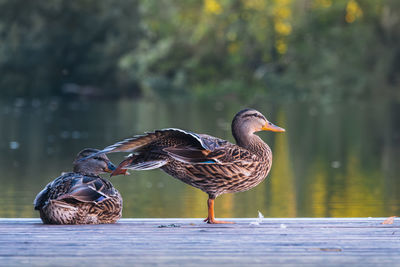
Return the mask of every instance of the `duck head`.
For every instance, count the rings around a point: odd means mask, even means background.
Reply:
[[[98,175],[102,173],[109,173],[113,172],[116,168],[108,158],[105,154],[100,154],[94,157],[85,158],[96,152],[100,150],[89,148],[87,148],[79,152],[73,163],[73,171],[78,173]]]
[[[256,132],[262,131],[285,132],[285,129],[277,126],[268,121],[263,114],[256,110],[248,108],[249,109],[244,109],[238,112],[235,116],[232,122],[232,133],[236,141],[240,143],[243,138],[247,138],[252,135]]]

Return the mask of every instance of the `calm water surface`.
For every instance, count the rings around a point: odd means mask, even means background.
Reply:
[[[267,217],[318,217],[385,216],[400,215],[400,102],[389,98],[362,101],[331,103],[315,103],[282,101],[273,103],[263,100],[245,105],[259,109],[269,120],[286,129],[286,133],[262,133],[258,134],[272,147],[274,157],[272,170],[267,179],[257,187],[247,192],[223,195],[216,200],[216,217],[256,217],[259,211]],[[1,144],[0,165],[2,172],[0,179],[0,217],[38,217],[32,205],[35,195],[50,181],[59,176],[62,171],[71,171],[71,163],[77,152],[86,147],[101,148],[127,137],[160,128],[176,127],[213,135],[233,141],[230,131],[230,122],[236,112],[246,106],[230,101],[161,101],[139,100],[104,101],[63,101],[55,99],[14,99],[0,102]],[[123,217],[206,217],[206,194],[179,181],[158,170],[131,172],[131,176],[118,176],[110,179],[124,198]],[[117,153],[108,155],[114,163],[118,163],[126,154]]]

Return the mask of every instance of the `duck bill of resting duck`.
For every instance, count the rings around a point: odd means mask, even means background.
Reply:
[[[99,151],[96,149],[83,149],[77,156],[73,164],[73,172],[65,173],[48,184],[36,197],[34,201],[34,208],[40,212],[40,216],[43,222],[47,224],[85,224],[114,223],[121,217],[122,211],[122,197],[109,181],[99,176],[99,174],[106,173],[112,173],[116,168],[111,162],[105,154],[100,154],[94,157],[83,160],[82,159]]]
[[[236,144],[205,134],[199,134],[176,128],[163,129],[126,139],[109,146],[92,156],[96,156],[98,153],[127,152],[132,153],[115,169],[111,175],[125,174],[126,169],[139,170],[147,170],[159,168],[174,177],[185,183],[198,188],[208,194],[208,216],[204,221],[208,223],[231,223],[223,221],[216,221],[214,213],[214,199],[221,194],[246,191],[256,186],[265,179],[271,169],[272,161],[272,153],[270,147],[258,136],[253,133],[261,131],[284,132],[283,128],[277,126],[268,121],[263,114],[253,109],[245,109],[238,112],[233,119],[231,128]]]

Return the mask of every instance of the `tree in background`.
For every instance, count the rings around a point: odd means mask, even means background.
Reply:
[[[394,0],[198,0],[97,1],[89,0],[43,2],[14,0],[0,0],[0,40],[3,45],[0,49],[1,95],[58,95],[64,92],[98,92],[109,95],[191,95],[204,97],[227,95],[243,97],[272,94],[317,98],[337,98],[378,94],[384,88],[395,88],[399,83],[400,35],[399,2]]]
[[[66,91],[82,90],[95,93],[119,94],[128,88],[137,91],[137,86],[129,77],[125,77],[118,67],[119,58],[127,51],[134,49],[140,36],[138,9],[137,1],[130,0],[102,1],[88,0],[70,1],[66,0],[46,1],[0,0],[0,37],[1,41],[0,56],[0,85],[1,95],[33,96],[50,95],[59,95]]]

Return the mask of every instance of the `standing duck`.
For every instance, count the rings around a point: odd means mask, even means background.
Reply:
[[[117,168],[111,175],[125,173],[127,169],[140,170],[161,169],[170,175],[182,181],[203,191],[208,194],[208,216],[204,221],[208,223],[231,223],[216,220],[214,214],[214,201],[217,196],[226,193],[233,193],[245,191],[254,187],[264,180],[270,170],[272,162],[272,152],[268,145],[254,133],[260,131],[284,132],[285,130],[271,123],[259,112],[253,109],[244,109],[237,113],[232,122],[232,133],[236,144],[205,134],[199,134],[179,129],[172,128],[159,130],[130,138],[109,146],[91,156],[93,157],[102,153],[119,152],[132,152]]]
[[[114,223],[122,216],[122,198],[120,194],[112,185],[109,181],[98,175],[106,172],[111,173],[115,168],[105,154],[99,154],[95,157],[87,158],[88,156],[99,152],[99,150],[87,148],[79,152],[73,164],[73,172],[65,173],[48,184],[36,197],[34,201],[34,206],[35,210],[39,210],[42,221],[47,224],[93,224]]]

